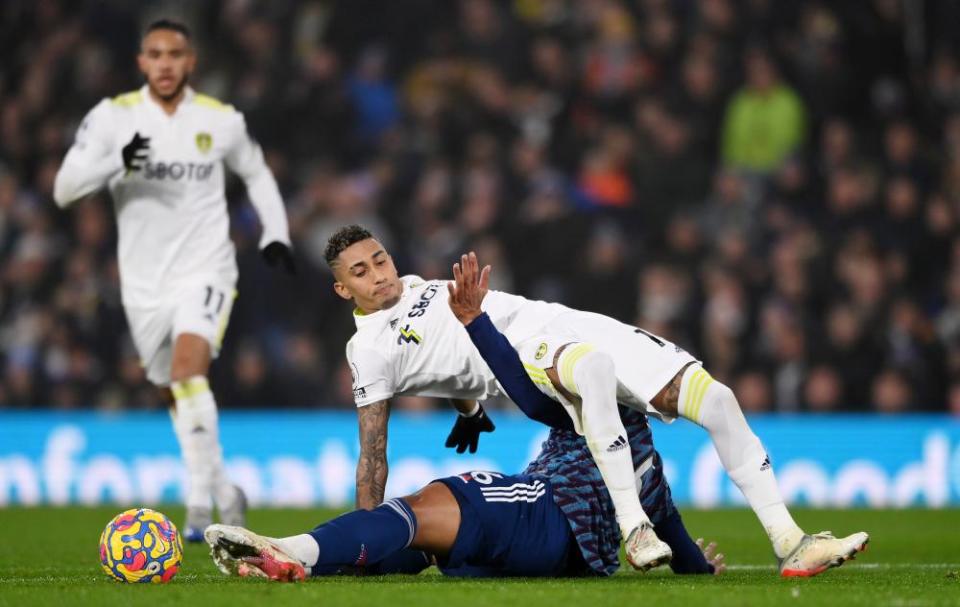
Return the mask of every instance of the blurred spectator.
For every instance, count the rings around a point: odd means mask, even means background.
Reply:
[[[804,387],[804,402],[809,411],[821,413],[835,412],[845,406],[845,397],[842,379],[832,367],[826,366],[817,366],[808,373]]]
[[[395,125],[399,118],[399,112],[396,92],[393,87],[386,79],[386,52],[383,48],[370,47],[362,54],[355,72],[349,79],[349,90],[358,113],[358,137],[369,144],[376,144],[380,137]]]
[[[640,275],[640,298],[638,302],[638,325],[653,333],[664,336],[674,342],[688,344],[693,341],[689,333],[691,327],[687,317],[690,313],[692,284],[690,278],[675,267],[664,264],[649,264]]]
[[[245,341],[239,345],[232,367],[231,379],[234,381],[224,389],[224,400],[232,406],[246,408],[268,406],[281,394],[281,387],[269,374],[267,362],[259,345],[251,341]]]
[[[749,413],[757,413],[768,412],[772,409],[773,401],[773,395],[771,385],[765,374],[759,371],[747,371],[736,378],[733,388],[743,411]]]
[[[950,388],[948,399],[948,412],[956,417],[960,417],[960,383],[955,383]]]
[[[872,389],[872,401],[877,411],[885,414],[906,412],[914,406],[914,395],[911,387],[902,374],[893,369],[886,369],[874,378]]]
[[[747,169],[761,173],[768,173],[774,170],[803,143],[806,132],[806,114],[803,103],[795,91],[788,85],[782,82],[777,68],[771,55],[765,49],[755,48],[748,51],[745,58],[746,85],[733,98],[728,107],[723,126],[723,160],[729,166]]]

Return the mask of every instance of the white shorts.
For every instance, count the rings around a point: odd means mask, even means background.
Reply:
[[[525,340],[516,346],[523,364],[545,369],[554,366],[554,358],[560,347],[572,343],[587,343],[612,357],[618,382],[618,402],[669,423],[675,419],[656,410],[650,402],[673,378],[683,367],[698,360],[681,348],[663,338],[605,316],[588,312],[572,311],[561,315],[547,324],[540,335]]]
[[[178,336],[185,333],[195,334],[205,339],[210,345],[212,359],[218,356],[237,292],[232,282],[210,280],[183,287],[174,292],[167,302],[154,307],[124,307],[133,340],[148,380],[155,385],[163,387],[170,385],[173,344]]]

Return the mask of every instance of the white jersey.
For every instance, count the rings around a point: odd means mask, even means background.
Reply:
[[[354,401],[360,407],[398,395],[415,395],[473,400],[480,400],[499,395],[501,391],[492,372],[477,351],[464,328],[448,306],[447,280],[426,281],[416,276],[404,276],[401,299],[394,307],[365,315],[355,312],[357,331],[347,344],[346,354],[353,376]],[[519,343],[537,334],[551,320],[571,310],[563,305],[532,300],[499,291],[489,291],[481,307],[511,343]]]
[[[229,238],[229,221],[224,190],[224,163],[245,181],[250,199],[257,210],[263,226],[261,246],[273,241],[290,242],[285,211],[275,180],[266,165],[260,147],[248,136],[243,115],[231,107],[188,88],[172,116],[165,113],[144,88],[98,103],[85,118],[56,178],[54,196],[60,207],[107,185],[116,211],[119,236],[118,256],[124,305],[130,307],[149,307],[186,285],[211,277],[222,282],[235,283],[237,272],[234,247]],[[150,139],[148,157],[141,170],[128,172],[124,169],[121,150],[137,134]]]

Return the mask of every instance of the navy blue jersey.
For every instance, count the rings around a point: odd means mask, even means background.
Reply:
[[[527,466],[523,473],[549,479],[555,501],[567,518],[584,561],[595,574],[612,575],[619,566],[620,533],[612,500],[584,439],[572,431],[553,428],[538,457]],[[620,406],[619,411],[628,435],[633,459],[634,469],[641,473],[641,504],[655,526],[677,512],[672,500],[670,489],[663,475],[661,458],[654,448],[651,432],[646,418],[642,413]]]
[[[455,543],[447,559],[439,565],[444,574],[463,576],[561,576],[582,573],[586,570],[564,512],[555,503],[549,480],[537,475],[506,475],[495,472],[476,471],[437,480],[449,487],[460,505],[461,522]]]

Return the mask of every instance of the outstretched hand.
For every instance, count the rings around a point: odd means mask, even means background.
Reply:
[[[722,553],[717,552],[717,546],[715,542],[711,542],[705,546],[703,538],[698,538],[695,543],[702,551],[705,559],[714,567],[714,575],[722,574],[726,569],[725,555]]]
[[[461,261],[452,265],[454,280],[447,283],[449,294],[449,305],[455,316],[464,326],[468,325],[482,313],[481,304],[488,291],[491,266],[487,265],[480,270],[476,255],[474,252],[461,256]]]

